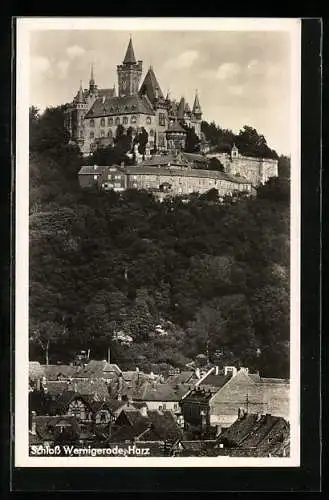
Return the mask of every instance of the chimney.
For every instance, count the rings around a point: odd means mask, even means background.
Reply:
[[[111,352],[110,347],[108,347],[107,356],[107,362],[110,363],[111,361]]]
[[[34,411],[31,412],[32,417],[31,426],[31,433],[32,435],[36,435],[36,412]]]

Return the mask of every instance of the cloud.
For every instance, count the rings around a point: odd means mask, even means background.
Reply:
[[[173,69],[178,69],[191,67],[194,62],[199,58],[199,52],[195,50],[189,50],[180,54],[180,55],[173,59],[168,60],[166,64],[167,67]]]
[[[34,56],[36,57],[32,57],[31,63],[31,67],[32,71],[35,75],[42,75],[48,73],[51,69],[51,65],[50,61],[47,57],[39,56]]]
[[[73,59],[77,57],[80,57],[85,54],[86,50],[82,47],[77,45],[75,45],[68,47],[66,50],[66,52],[69,57],[69,58]]]
[[[239,64],[235,63],[224,63],[218,67],[216,74],[216,78],[220,80],[224,80],[231,79],[237,76],[241,73],[241,68]]]
[[[67,75],[70,63],[70,61],[68,60],[61,60],[56,63],[57,70],[57,75],[58,75],[60,79],[64,79]]]

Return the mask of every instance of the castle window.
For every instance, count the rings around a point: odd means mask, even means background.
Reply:
[[[103,130],[100,131],[100,136],[103,137],[105,136],[105,131]]]
[[[129,117],[125,116],[123,118],[123,124],[128,124],[128,118]]]
[[[118,116],[115,120],[115,124],[118,125],[120,124],[120,119]]]
[[[108,137],[112,137],[112,131],[110,130],[108,130],[108,134],[107,132]]]
[[[100,125],[102,127],[106,126],[105,125],[105,118],[101,118]]]
[[[90,127],[94,127],[95,126],[95,122],[94,119],[90,119]]]
[[[90,139],[93,139],[94,137],[94,133],[92,130],[90,133]]]
[[[136,123],[137,121],[137,120],[136,116],[132,116],[131,119],[131,123]]]
[[[108,126],[112,126],[113,124],[113,118],[109,117],[108,120]]]
[[[165,126],[165,114],[163,113],[159,113],[159,125],[161,126]]]
[[[80,130],[80,137],[83,138],[83,130]]]
[[[146,119],[146,123],[149,124],[151,124],[151,117],[148,116]]]
[[[154,131],[152,128],[149,132],[150,136],[154,136]]]

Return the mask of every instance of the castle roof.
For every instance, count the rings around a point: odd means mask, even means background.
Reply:
[[[115,97],[115,88],[110,88],[106,89],[98,89],[97,92],[98,97]]]
[[[179,103],[177,113],[177,118],[180,119],[184,119],[185,107],[185,101],[184,97],[182,97]]]
[[[169,126],[166,132],[176,132],[183,133],[187,134],[186,130],[181,126],[179,122],[176,121],[171,124],[169,124]]]
[[[125,57],[123,61],[124,64],[136,64],[136,59],[134,53],[132,42],[132,39],[130,38],[126,53]]]
[[[198,94],[196,93],[194,102],[192,111],[194,114],[197,113],[201,113],[201,108],[198,97]]]
[[[164,97],[159,84],[155,75],[153,68],[150,66],[142,84],[140,89],[139,94],[142,95],[146,94],[152,103],[156,98],[160,99],[164,99]]]
[[[145,96],[135,96],[113,97],[102,96],[104,97],[98,97],[84,118],[88,118],[126,114],[155,114],[150,104]]]

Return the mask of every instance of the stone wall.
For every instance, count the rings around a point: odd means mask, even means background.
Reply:
[[[248,157],[240,155],[233,157],[228,153],[208,153],[206,157],[210,158],[215,157],[222,163],[226,172],[235,175],[240,175],[246,178],[253,183],[254,187],[264,183],[271,177],[278,177],[278,160],[260,158]]]
[[[252,185],[248,184],[235,183],[224,179],[217,179],[215,175],[213,178],[193,175],[189,175],[189,171],[178,171],[174,172],[169,170],[167,172],[159,171],[154,167],[154,173],[146,173],[148,172],[139,173],[136,169],[136,172],[128,174],[127,187],[129,188],[157,190],[165,183],[167,183],[171,185],[170,193],[174,195],[185,194],[190,194],[194,192],[204,193],[212,189],[217,189],[220,196],[224,196],[236,190],[243,191],[250,191]]]

